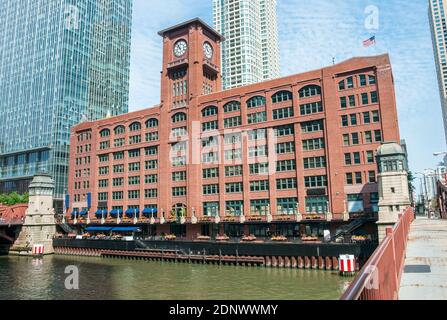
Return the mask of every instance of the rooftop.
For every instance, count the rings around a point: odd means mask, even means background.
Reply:
[[[197,17],[173,26],[163,30],[162,30],[157,33],[161,36],[163,36],[167,33],[172,31],[186,26],[191,24],[198,23],[202,25],[204,27],[221,41],[225,40],[223,36],[217,32],[214,28],[210,26],[205,22],[201,19]]]

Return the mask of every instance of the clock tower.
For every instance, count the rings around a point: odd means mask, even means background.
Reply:
[[[159,179],[163,185],[158,195],[159,207],[164,213],[165,218],[176,218],[182,222],[191,219],[195,212],[199,213],[199,203],[194,203],[193,196],[201,193],[200,186],[201,169],[200,154],[193,146],[200,145],[201,125],[200,127],[201,112],[198,108],[198,97],[221,91],[221,75],[220,70],[221,52],[220,47],[223,37],[200,19],[196,18],[164,30],[160,31],[159,35],[163,38],[163,67],[161,75],[161,90],[160,123],[162,128],[159,133],[161,141],[169,141],[160,145],[160,154],[170,155],[168,159],[163,159],[159,164]],[[174,179],[172,172],[180,178]]]
[[[190,105],[190,100],[195,97],[221,91],[220,56],[220,45],[223,37],[200,19],[196,18],[164,30],[160,31],[159,35],[163,37],[163,67],[161,83],[161,104],[171,110],[181,109]]]

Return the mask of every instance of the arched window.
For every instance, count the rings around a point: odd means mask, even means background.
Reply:
[[[174,123],[183,122],[187,120],[187,116],[186,113],[180,112],[181,113],[177,113],[173,116],[172,117],[172,122]]]
[[[321,94],[321,87],[316,85],[310,85],[303,88],[299,91],[299,94],[300,98],[304,98],[309,97],[316,96]]]
[[[153,128],[158,127],[159,121],[157,119],[153,118],[149,119],[146,123],[146,128]]]
[[[130,131],[132,132],[136,131],[140,131],[141,129],[141,124],[139,122],[136,122],[132,123],[129,127]]]
[[[100,131],[100,137],[106,137],[110,136],[110,130],[108,129],[104,129]]]
[[[247,106],[248,108],[252,108],[264,106],[266,105],[266,98],[262,96],[257,96],[253,97],[247,101]]]
[[[272,102],[274,103],[278,103],[291,100],[293,99],[293,95],[292,92],[288,91],[280,91],[278,92],[272,96]]]
[[[115,135],[120,135],[125,133],[125,127],[121,125],[119,126],[117,126],[114,130]]]
[[[241,105],[240,102],[234,101],[227,103],[224,107],[224,112],[227,113],[237,111],[241,109]]]
[[[205,108],[202,110],[202,116],[205,117],[213,116],[218,114],[218,108],[214,106],[210,106]]]

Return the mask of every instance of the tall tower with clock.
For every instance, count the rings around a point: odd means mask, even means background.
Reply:
[[[192,157],[197,157],[197,152],[193,152],[193,143],[200,143],[200,120],[201,112],[197,109],[198,97],[221,91],[221,83],[220,48],[223,37],[199,18],[196,18],[161,31],[158,33],[163,39],[163,69],[161,75],[161,92],[160,121],[163,129],[159,131],[161,141],[169,141],[169,143],[160,145],[160,154],[169,154],[171,159],[167,159],[159,164],[160,180],[164,185],[159,191],[160,207],[169,215],[184,215],[191,216],[190,212],[185,213],[186,208],[195,207],[191,196],[202,193],[197,189],[200,185],[200,161],[194,161]],[[173,179],[170,172],[176,171],[177,162],[187,161],[187,185]],[[180,193],[173,196],[173,188],[177,188]],[[188,190],[183,197],[182,188]],[[180,170],[179,175],[184,174]]]

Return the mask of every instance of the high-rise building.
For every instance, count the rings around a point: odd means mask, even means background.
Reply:
[[[138,224],[153,235],[170,234],[192,238],[199,234],[212,236],[223,234],[233,237],[248,234],[265,237],[267,231],[282,232],[290,236],[297,232],[322,235],[332,220],[340,221],[362,217],[374,217],[378,210],[379,191],[375,153],[384,141],[400,141],[392,69],[388,55],[352,59],[324,68],[221,92],[220,56],[222,37],[198,18],[164,30],[159,33],[163,38],[163,57],[160,104],[151,108],[97,121],[84,122],[72,128],[69,185],[69,223]]]
[[[446,18],[447,0],[429,0],[429,19],[431,27],[433,46],[434,46],[435,62],[437,70],[441,101],[442,110],[444,127],[447,142],[447,56],[446,58],[447,50],[447,23]]]
[[[34,174],[50,173],[55,181],[55,194],[60,200],[66,192],[68,168],[70,128],[82,119],[95,120],[128,112],[132,0],[29,0],[25,1],[1,0],[0,6],[0,193],[15,191],[25,192]]]
[[[222,64],[223,88],[226,89],[234,88],[280,77],[280,70],[277,21],[276,8],[276,0],[213,0],[213,12],[215,29],[224,36],[225,40],[222,44]]]

